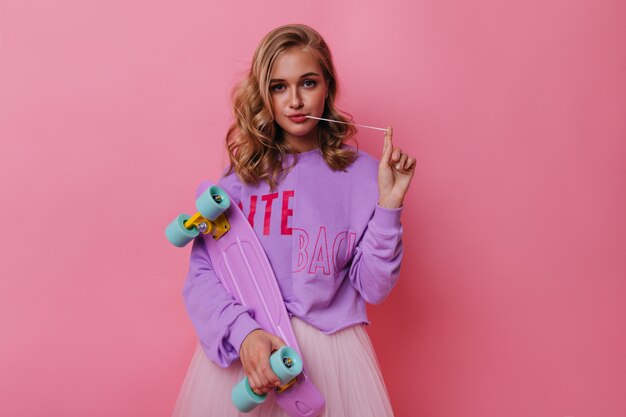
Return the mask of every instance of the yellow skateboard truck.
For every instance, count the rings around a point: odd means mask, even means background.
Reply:
[[[226,210],[230,207],[230,199],[224,190],[216,185],[212,185],[199,195],[196,201],[196,207],[198,211],[192,216],[181,214],[176,217],[165,229],[165,234],[170,243],[178,247],[183,247],[191,241],[201,233],[205,234],[211,234],[214,240],[218,240],[227,232],[231,229],[230,223],[225,215]]]
[[[197,212],[186,221],[184,223],[185,228],[190,229],[195,226],[197,230],[204,234],[211,234],[214,240],[221,238],[230,229],[230,225],[224,213],[223,213],[214,220],[212,221],[204,217],[200,212]]]

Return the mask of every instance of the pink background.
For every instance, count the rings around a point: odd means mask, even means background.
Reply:
[[[229,91],[249,65],[256,43],[274,26],[300,21],[318,29],[332,48],[343,88],[340,105],[360,123],[395,127],[394,143],[418,158],[417,173],[403,213],[406,255],[398,287],[384,303],[370,308],[371,332],[397,416],[461,417],[626,416],[625,252],[626,246],[626,4],[622,1],[512,1],[456,0],[402,1],[240,2],[161,1],[3,0],[0,4],[0,214],[2,234],[0,272],[0,415],[14,416],[170,416],[197,339],[180,296],[190,249],[175,249],[166,242],[162,229],[178,212],[192,210],[195,187],[203,179],[217,179],[224,162],[223,138],[230,121]],[[379,158],[382,145],[380,132],[361,129],[360,146]]]

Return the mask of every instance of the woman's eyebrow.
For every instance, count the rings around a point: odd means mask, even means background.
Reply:
[[[318,76],[320,75],[314,72],[309,72],[304,74],[299,78],[303,78],[309,76]],[[271,78],[270,83],[273,82],[286,81],[283,79],[272,79]]]

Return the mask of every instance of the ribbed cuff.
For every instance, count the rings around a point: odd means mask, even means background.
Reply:
[[[396,208],[385,208],[381,206],[377,202],[373,217],[371,221],[379,230],[383,230],[396,229],[400,227],[400,217],[402,212],[403,206]]]
[[[254,330],[263,328],[247,313],[243,313],[232,324],[229,338],[229,342],[235,349],[238,354],[240,350],[241,345],[248,334]]]

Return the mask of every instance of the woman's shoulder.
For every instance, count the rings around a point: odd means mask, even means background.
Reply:
[[[343,147],[344,149],[353,151],[357,156],[353,163],[348,167],[354,170],[372,172],[377,174],[378,168],[379,160],[367,152],[361,149],[359,149],[351,145],[344,144]]]
[[[213,180],[204,180],[198,185],[197,190],[197,194],[198,194],[209,186],[209,185],[216,184],[220,187],[225,190],[227,194],[237,202],[239,202],[240,197],[243,183],[234,171],[231,171],[228,166],[222,172],[221,176],[217,181]]]
[[[365,205],[362,207],[374,207],[375,200],[371,199],[378,195],[377,191],[378,183],[378,160],[368,152],[349,145],[345,145],[357,154],[357,158],[347,167],[345,177],[343,178],[345,186],[349,187],[351,191],[346,194]]]

